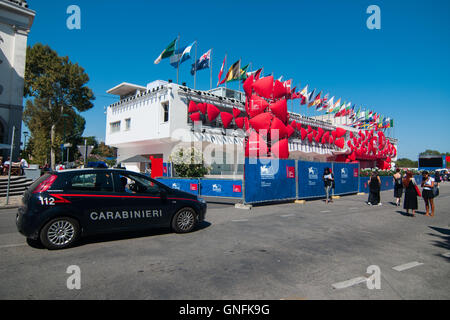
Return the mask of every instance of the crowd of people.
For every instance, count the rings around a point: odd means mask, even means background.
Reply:
[[[6,161],[3,162],[3,160],[1,156],[0,159],[0,175],[8,175],[10,167],[12,168],[16,168],[20,171],[20,175],[24,175],[24,169],[30,167],[25,159],[21,158],[17,159],[20,161],[16,162],[11,162],[11,160],[9,156]]]
[[[418,183],[415,179],[412,172],[408,170],[402,177],[401,169],[397,169],[393,177],[394,190],[395,206],[401,206],[401,200],[404,194],[403,208],[406,210],[406,214],[414,218],[418,207],[418,197],[423,197],[426,210],[425,216],[434,217],[435,211],[435,207],[434,198],[439,195],[439,185],[444,181],[437,170],[433,178],[428,171],[422,171],[422,180],[420,185],[422,192],[420,190]],[[373,171],[370,176],[367,182],[369,186],[369,195],[367,205],[382,205],[380,194],[381,190],[381,180],[377,171]],[[332,202],[331,193],[331,189],[334,188],[334,177],[330,168],[325,168],[323,175],[324,186],[326,193],[326,203]],[[408,214],[411,209],[412,214]]]

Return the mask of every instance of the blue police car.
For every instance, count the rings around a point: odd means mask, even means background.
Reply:
[[[16,221],[18,231],[29,239],[38,240],[48,249],[62,249],[71,246],[82,236],[120,231],[139,230],[155,227],[169,227],[177,233],[184,233],[191,232],[197,224],[205,219],[207,206],[205,201],[195,195],[171,188],[157,181],[139,173],[116,169],[79,169],[47,173],[33,183],[24,194],[22,201],[22,205],[18,210]]]

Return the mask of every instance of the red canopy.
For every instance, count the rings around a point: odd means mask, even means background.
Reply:
[[[239,118],[235,118],[235,122],[238,127],[238,128],[243,129],[244,125],[244,117],[237,117]]]
[[[281,159],[285,159],[289,158],[289,152],[288,139],[282,139],[274,144],[273,146],[272,144],[271,151],[272,155],[277,157]]]
[[[246,144],[245,155],[247,157],[257,157],[266,156],[268,155],[267,150],[267,145],[263,138],[254,131],[252,131],[249,136],[248,141]]]
[[[272,104],[270,104],[270,108],[273,113],[284,123],[288,122],[287,121],[287,117],[288,113],[287,108],[287,103],[286,99],[281,99]]]
[[[198,109],[202,114],[206,114],[207,108],[207,104],[205,103],[198,103],[197,105]]]
[[[341,137],[345,135],[347,131],[347,130],[344,129],[339,127],[337,128],[336,129],[336,137],[340,138]]]
[[[208,118],[210,122],[216,119],[219,114],[220,114],[220,110],[215,106],[211,104],[207,104],[207,110]]]
[[[283,122],[279,119],[275,117],[274,117],[270,128],[271,136],[271,140],[273,141],[281,139],[286,137],[288,133],[286,127]]]
[[[252,94],[252,86],[254,81],[254,77],[252,73],[244,82],[243,87],[243,88],[245,92],[247,97],[251,96]]]
[[[286,89],[283,84],[283,83],[277,80],[276,80],[274,85],[273,92],[273,97],[274,99],[278,99],[284,97],[286,94]]]
[[[252,85],[253,91],[254,89],[256,93],[262,97],[269,99],[273,98],[272,97],[273,89],[274,85],[273,76],[269,76],[267,77],[261,78],[253,83]]]
[[[196,103],[194,101],[190,101],[188,111],[188,113],[191,113],[199,111],[199,110]]]
[[[223,125],[223,126],[225,129],[228,128],[229,125],[233,119],[233,115],[227,112],[222,112],[220,113]]]
[[[191,120],[194,122],[199,121],[201,121],[201,116],[199,112],[195,112],[197,113],[193,113],[189,115]]]
[[[236,118],[241,114],[241,110],[237,108],[233,107],[233,114],[234,118]]]
[[[251,99],[250,99],[248,108],[247,112],[248,112],[251,118],[265,111],[265,110],[269,105],[269,103],[262,98],[256,95],[252,95]]]
[[[259,134],[260,130],[266,130],[265,132],[264,135],[267,135],[267,132],[269,129],[271,125],[271,121],[273,117],[270,113],[266,112],[267,113],[262,113],[249,120],[250,123],[253,129],[255,129]]]

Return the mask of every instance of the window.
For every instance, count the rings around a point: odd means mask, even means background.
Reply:
[[[127,118],[129,119],[125,119],[125,129],[126,131],[130,130],[131,124],[131,118]]]
[[[66,188],[71,190],[82,191],[110,192],[113,191],[113,186],[112,177],[111,173],[103,172],[98,172],[96,173],[87,173],[74,175],[67,183]]]
[[[122,192],[132,193],[145,194],[149,194],[157,196],[161,195],[160,194],[160,190],[159,186],[149,179],[145,177],[140,176],[131,174],[119,174],[119,179],[121,183],[120,189],[117,191]]]
[[[116,122],[110,123],[110,132],[112,133],[119,132],[120,130],[120,123],[121,125],[120,121],[118,121]]]
[[[169,121],[169,103],[167,102],[163,102],[161,103],[162,109],[162,122],[164,122],[164,123]]]

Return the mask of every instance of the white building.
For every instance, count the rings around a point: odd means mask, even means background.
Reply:
[[[17,157],[20,149],[20,138],[23,107],[23,92],[27,42],[28,35],[34,20],[35,12],[29,9],[26,0],[0,0],[0,144],[10,144],[12,136],[12,127],[16,126],[15,153],[13,158]],[[0,155],[5,156],[10,154],[4,150],[0,150]]]
[[[127,169],[144,172],[146,167],[146,162],[129,162],[128,159],[147,159],[151,156],[158,158],[163,158],[164,163],[169,163],[171,154],[177,145],[182,144],[195,145],[197,149],[201,148],[207,163],[212,168],[211,175],[234,176],[242,175],[244,159],[244,132],[233,125],[229,130],[222,129],[220,116],[211,123],[204,119],[201,128],[195,128],[188,115],[188,106],[190,101],[199,102],[205,102],[215,105],[222,111],[232,112],[233,107],[245,112],[244,98],[243,93],[223,88],[218,88],[208,91],[194,90],[184,86],[157,80],[145,86],[123,83],[107,91],[110,94],[119,96],[121,100],[107,107],[106,132],[105,144],[118,148],[118,159]],[[301,139],[296,132],[289,140],[290,158],[314,161],[330,161],[340,154],[346,153],[335,146],[325,145]],[[315,128],[320,127],[325,130],[335,130],[335,126],[328,122],[302,116],[295,113],[290,113],[290,119]],[[352,131],[357,131],[352,128],[347,128]]]

